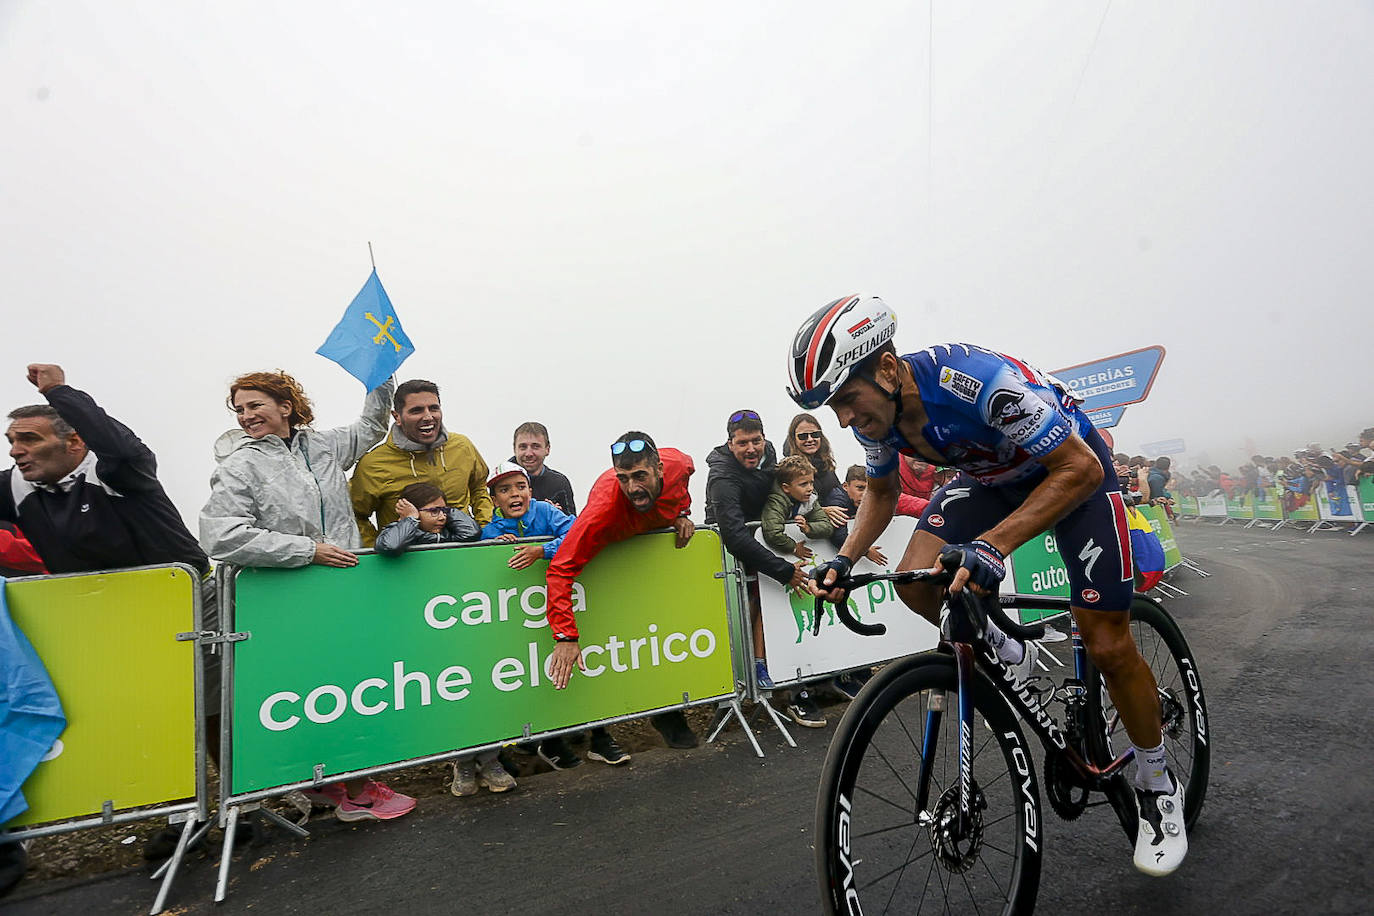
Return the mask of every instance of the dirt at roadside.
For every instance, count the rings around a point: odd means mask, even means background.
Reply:
[[[29,846],[28,882],[81,878],[118,870],[150,866],[141,855],[146,842],[166,825],[161,819],[105,828],[98,828],[36,839]],[[451,771],[449,763],[438,763],[391,772],[381,778],[393,789],[421,800],[448,794]],[[542,759],[521,747],[503,749],[502,759],[517,779],[536,777],[532,790],[559,777]],[[611,726],[612,735],[630,755],[665,745],[648,720],[636,720]],[[689,723],[703,742],[715,709],[708,707],[686,711]],[[220,829],[215,828],[210,831],[210,843],[198,851],[187,854],[193,858],[219,854]],[[293,821],[298,819],[301,812],[279,798],[268,805]],[[586,733],[569,740],[578,756],[586,756]],[[582,765],[600,766],[589,760]],[[211,786],[216,782],[212,771]]]

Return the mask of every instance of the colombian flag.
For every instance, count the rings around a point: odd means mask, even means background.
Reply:
[[[1147,591],[1155,586],[1162,580],[1165,564],[1164,552],[1156,534],[1148,519],[1136,507],[1128,506],[1127,512],[1133,558],[1137,572],[1142,578],[1141,591]]]

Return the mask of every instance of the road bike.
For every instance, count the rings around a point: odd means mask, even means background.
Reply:
[[[1101,676],[1089,659],[1075,623],[1071,631],[1072,664],[1064,677],[1033,677],[1021,682],[983,638],[987,619],[1019,640],[1043,640],[1046,627],[1013,622],[1002,608],[1068,614],[1069,599],[1014,594],[978,597],[966,589],[947,596],[940,648],[884,665],[850,704],[832,740],[822,774],[816,812],[817,862],[825,913],[1032,913],[1037,896],[1045,834],[1039,778],[1022,725],[1041,741],[1045,798],[1061,819],[1076,820],[1088,807],[1111,805],[1133,847],[1138,823],[1134,791],[1125,771],[1134,753]],[[1165,746],[1172,775],[1184,785],[1185,824],[1191,829],[1203,806],[1211,758],[1206,703],[1195,659],[1176,623],[1156,601],[1137,593],[1130,609],[1133,636],[1157,681]],[[874,582],[948,584],[953,574],[947,569],[851,575],[836,584],[846,591]],[[842,623],[857,634],[882,635],[884,625],[859,622],[844,600],[835,605]],[[1052,647],[1041,641],[1041,660],[1058,664]]]

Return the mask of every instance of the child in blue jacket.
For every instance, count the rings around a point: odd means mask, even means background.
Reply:
[[[482,538],[509,542],[530,537],[553,537],[550,542],[517,546],[507,565],[513,569],[523,569],[539,559],[551,560],[575,519],[548,502],[535,500],[524,468],[512,462],[504,462],[495,469],[488,481],[488,488],[495,506],[494,518],[482,530]]]

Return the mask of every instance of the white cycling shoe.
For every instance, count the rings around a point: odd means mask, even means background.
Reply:
[[[1170,775],[1173,785],[1173,792],[1151,791],[1134,788],[1140,817],[1134,855],[1134,865],[1141,872],[1154,876],[1165,876],[1177,869],[1186,855],[1188,848],[1183,809],[1183,791],[1177,780]]]

